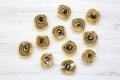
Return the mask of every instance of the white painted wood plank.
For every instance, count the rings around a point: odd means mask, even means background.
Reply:
[[[44,1],[46,0],[23,0],[25,1],[17,0],[0,0],[0,80],[27,80],[27,79],[31,80],[40,79],[49,80],[47,79],[54,80],[57,78],[57,80],[67,79],[65,80],[72,80],[74,76],[74,80],[80,80],[78,79],[85,80],[102,80],[100,79],[107,80],[119,80],[120,78],[120,68],[119,70],[120,62],[119,64],[120,58],[120,36],[119,38],[120,32],[120,11],[118,10],[120,7],[120,0],[73,0],[60,0],[54,1],[50,0]],[[82,33],[76,33],[72,31],[70,27],[71,21],[73,18],[80,17],[85,18],[85,14],[89,8],[95,8],[100,11],[101,15],[101,18],[98,24],[94,26],[87,22],[86,23],[86,30],[95,30],[99,37],[99,39],[98,44],[94,47],[89,47],[84,44],[82,38]],[[19,42],[23,41],[24,40],[28,40],[32,42],[34,46],[33,54],[28,58],[26,59],[21,58],[18,54],[17,50]],[[60,63],[65,59],[69,59],[67,58],[72,59],[76,62],[77,65],[77,69],[76,74],[72,75],[65,75],[60,72]],[[38,31],[34,28],[33,19],[36,14],[41,14],[39,13],[43,13],[47,15],[49,22],[49,26],[46,30],[42,31]],[[55,64],[51,69],[45,70],[40,67],[40,62],[39,64],[40,56],[40,55],[45,52],[52,52],[55,58]],[[88,48],[90,48],[95,50],[97,54],[97,58],[94,64],[90,66],[84,65],[81,60],[80,57],[83,51]],[[77,52],[74,56],[70,57],[66,56],[61,49],[61,45],[66,41],[70,39],[74,41],[77,44],[78,48]],[[66,28],[67,32],[67,36],[66,39],[59,41],[54,40],[51,32],[53,26],[57,25],[59,24],[63,24]],[[69,20],[65,21],[62,20],[57,17],[57,7],[61,4],[65,4],[71,7],[72,10],[72,14]],[[36,47],[35,40],[36,36],[40,34],[45,34],[49,36],[50,37],[51,43],[48,49],[43,50]],[[75,37],[70,37],[73,36]]]

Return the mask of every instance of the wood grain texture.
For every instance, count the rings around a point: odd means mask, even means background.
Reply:
[[[0,80],[35,80],[39,79],[46,80],[56,80],[54,79],[61,80],[113,80],[120,80],[120,68],[119,70],[120,64],[120,9],[119,11],[120,5],[120,0],[0,0]],[[89,30],[95,30],[99,37],[99,40],[97,45],[93,47],[89,47],[85,45],[82,39],[82,34],[84,33],[76,33],[71,30],[71,20],[74,18],[78,17],[85,18],[85,14],[89,8],[94,8],[100,11],[101,15],[101,18],[98,24],[94,26],[87,22],[86,23],[86,31]],[[27,40],[32,42],[34,47],[33,52],[33,54],[28,58],[22,58],[18,55],[18,51],[17,51],[19,42],[26,40]],[[61,73],[60,68],[60,63],[66,59],[71,59],[75,61],[77,65],[77,70],[75,74],[73,75],[65,75]],[[48,18],[49,22],[49,27],[45,30],[41,31],[37,31],[34,27],[33,20],[35,15],[38,14],[42,14],[40,13],[46,14]],[[89,66],[83,64],[80,57],[82,53],[86,48],[90,48],[96,51],[97,55],[97,57],[95,63]],[[44,52],[49,52],[53,53],[55,60],[55,64],[51,69],[45,70],[40,66],[40,57]],[[75,55],[71,57],[67,57],[63,52],[61,48],[61,45],[68,40],[72,40],[77,44],[78,48],[78,49]],[[51,32],[53,27],[58,24],[62,24],[66,28],[67,32],[67,36],[64,40],[58,41],[55,40]],[[72,14],[69,19],[70,20],[64,21],[57,17],[57,9],[60,4],[64,4],[70,6],[72,10]],[[42,50],[44,49],[38,49],[35,43],[36,36],[40,34],[45,34],[49,36],[51,41],[49,48]]]

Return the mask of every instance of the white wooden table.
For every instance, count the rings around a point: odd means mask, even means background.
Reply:
[[[0,0],[0,80],[120,80],[120,9],[120,0]],[[99,38],[98,44],[97,45],[93,47],[89,47],[85,45],[82,39],[82,33],[76,33],[71,30],[71,20],[74,18],[78,17],[85,18],[86,11],[90,9],[90,8],[94,8],[101,12],[101,18],[99,22],[99,23],[94,26],[92,25],[88,22],[86,22],[86,31],[89,30],[94,30],[98,34]],[[28,58],[22,58],[18,55],[18,51],[17,51],[19,42],[26,40],[27,40],[32,42],[34,47],[33,50],[33,54]],[[60,70],[60,66],[61,62],[66,59],[71,59],[75,61],[77,65],[77,70],[75,74],[73,75],[68,75],[62,74]],[[49,27],[45,30],[41,31],[37,31],[34,27],[33,20],[35,15],[40,14],[42,14],[40,13],[46,14],[48,18],[49,22]],[[55,65],[51,68],[47,70],[44,70],[40,65],[40,56],[46,52],[52,52],[55,58]],[[96,51],[97,55],[96,61],[92,64],[93,65],[88,66],[82,63],[81,56],[82,52],[88,48],[90,48]],[[61,45],[68,40],[72,40],[77,44],[78,48],[77,52],[74,56],[70,57],[66,56],[61,49]],[[60,24],[66,27],[67,32],[67,36],[64,40],[58,41],[54,39],[53,40],[53,36],[51,32],[53,26],[57,25]],[[57,9],[60,4],[64,4],[67,5],[72,8],[72,13],[69,19],[70,20],[64,21],[57,16]],[[36,46],[35,42],[36,36],[41,34],[45,34],[49,36],[51,41],[49,48],[42,50],[44,49],[38,49]]]

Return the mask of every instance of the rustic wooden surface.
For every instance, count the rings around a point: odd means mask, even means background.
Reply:
[[[0,80],[74,80],[120,80],[120,9],[119,11],[120,5],[120,0],[0,0]],[[89,8],[94,8],[100,11],[101,15],[101,19],[100,19],[99,23],[94,26],[87,22],[86,23],[86,30],[94,30],[98,34],[99,38],[98,44],[97,45],[93,47],[89,47],[84,44],[82,38],[82,33],[76,33],[72,31],[70,27],[71,25],[71,20],[74,18],[78,17],[85,18],[85,14]],[[17,51],[19,42],[26,40],[27,40],[32,42],[34,47],[33,49],[33,53],[30,57],[26,58],[23,58],[18,55],[18,51]],[[66,59],[71,59],[75,61],[77,65],[77,70],[75,74],[73,75],[66,75],[61,73],[60,68],[60,63]],[[41,31],[37,31],[34,27],[33,20],[35,15],[38,14],[42,14],[40,13],[46,14],[48,18],[49,22],[49,27],[45,30]],[[49,52],[53,53],[55,60],[55,65],[51,68],[47,70],[44,70],[40,65],[40,57],[44,52]],[[96,61],[91,65],[86,65],[82,63],[81,58],[80,58],[83,51],[88,48],[90,48],[96,51],[97,55]],[[68,40],[72,40],[77,44],[78,48],[77,52],[74,56],[68,57],[65,55],[61,49],[61,45]],[[52,27],[59,24],[60,24],[64,25],[67,31],[67,36],[64,40],[58,41],[54,39],[51,33]],[[35,40],[36,36],[40,34],[45,34],[49,36],[51,41],[51,44],[48,49],[41,50],[36,47]],[[57,17],[57,7],[61,4],[65,4],[71,7],[72,11],[72,13],[69,19],[70,20],[64,21]]]

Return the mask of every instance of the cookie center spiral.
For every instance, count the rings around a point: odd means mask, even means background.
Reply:
[[[91,13],[90,17],[93,19],[96,19],[97,15],[96,13]]]

